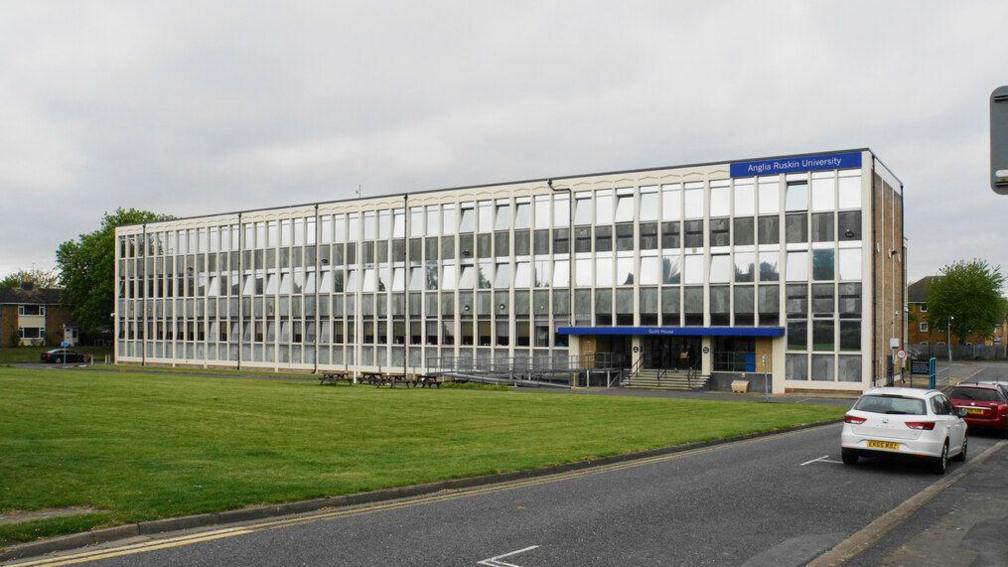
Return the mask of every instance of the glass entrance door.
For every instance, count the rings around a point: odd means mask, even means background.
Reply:
[[[684,370],[700,368],[701,346],[701,339],[697,337],[660,336],[656,337],[643,337],[642,345],[643,367],[647,368]]]

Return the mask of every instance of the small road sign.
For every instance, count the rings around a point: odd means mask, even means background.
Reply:
[[[906,351],[904,350],[901,350],[897,351],[897,356],[901,361],[906,359],[907,355]]]

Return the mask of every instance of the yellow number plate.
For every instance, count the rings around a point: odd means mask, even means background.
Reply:
[[[876,448],[894,450],[898,450],[900,447],[900,443],[894,442],[885,441],[869,440],[866,445],[870,448]]]
[[[976,408],[970,407],[971,408],[966,408],[968,414],[982,414],[984,413],[984,409],[980,408]]]

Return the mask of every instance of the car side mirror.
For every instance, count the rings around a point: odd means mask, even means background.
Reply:
[[[968,410],[965,408],[956,408],[955,412],[958,417],[966,417],[968,414]]]

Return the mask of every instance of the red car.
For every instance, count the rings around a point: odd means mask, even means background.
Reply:
[[[1000,387],[996,385],[978,384],[960,384],[949,389],[947,395],[954,407],[966,410],[965,420],[970,429],[977,428],[995,429],[1008,437],[1008,398]]]

